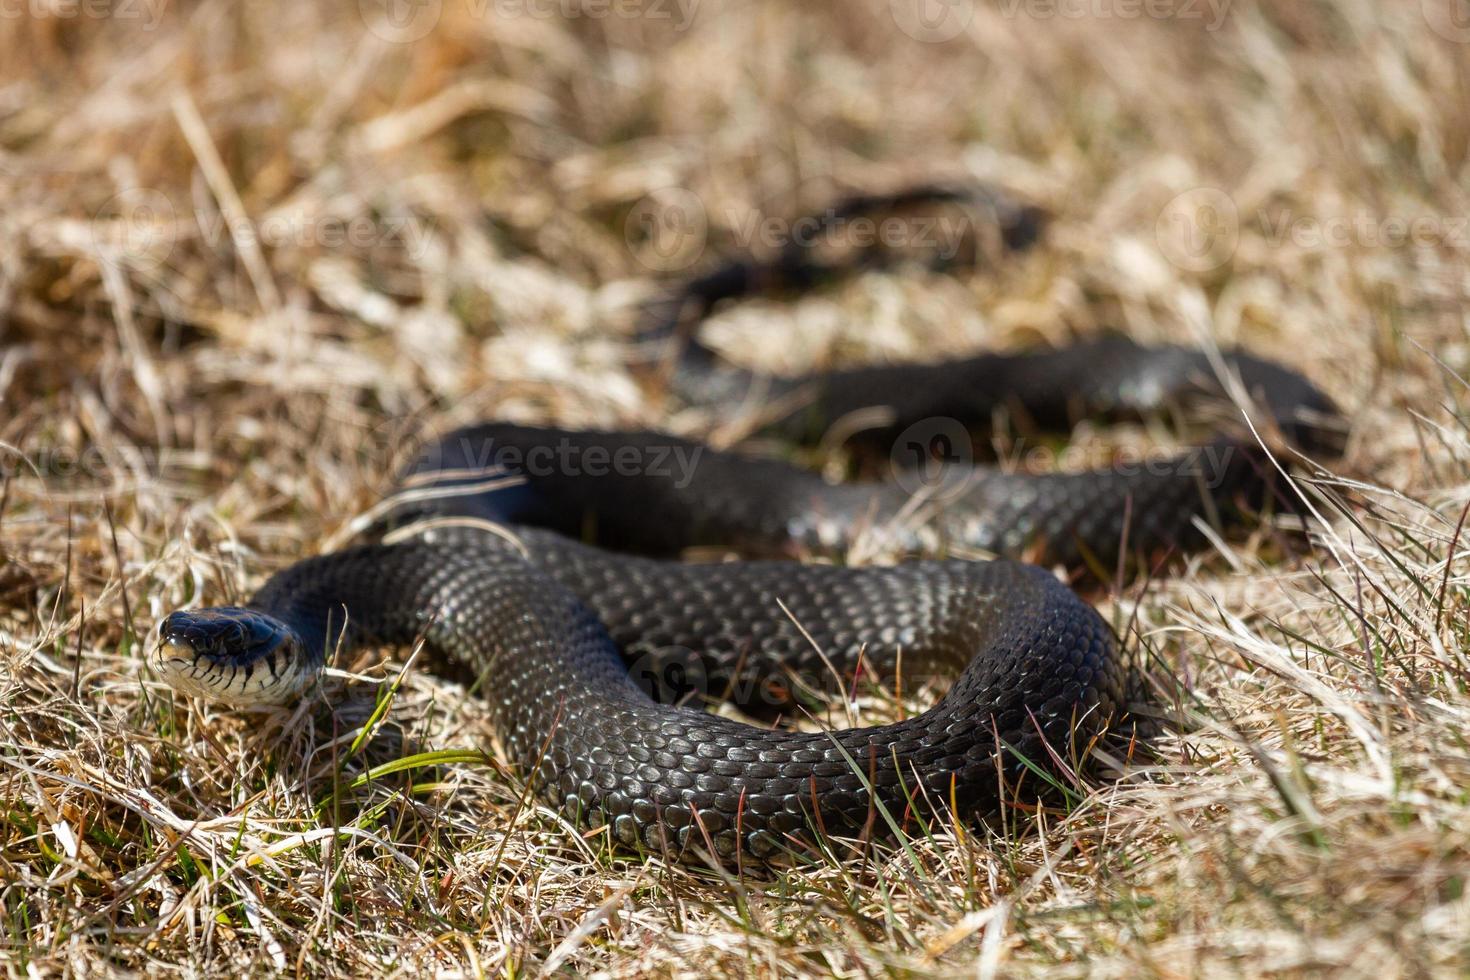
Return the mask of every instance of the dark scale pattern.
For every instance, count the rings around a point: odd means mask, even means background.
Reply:
[[[546,528],[579,538],[592,529],[599,544],[615,549],[670,556],[693,544],[729,545],[747,553],[803,551],[844,555],[856,526],[897,527],[901,550],[928,554],[952,544],[1079,569],[1092,559],[1111,569],[1121,548],[1144,555],[1198,545],[1197,521],[1224,526],[1238,521],[1242,504],[1259,508],[1273,493],[1275,470],[1253,439],[1222,436],[1176,456],[1070,474],[1017,473],[983,465],[951,466],[944,479],[953,491],[931,505],[936,517],[917,530],[893,519],[912,510],[914,484],[896,470],[891,481],[836,485],[785,461],[716,450],[686,439],[653,431],[611,432],[554,429],[493,422],[454,431],[431,445],[410,472],[445,486],[483,477],[488,468],[523,478],[523,486],[501,492],[439,500],[431,511]],[[811,404],[775,425],[774,432],[798,439],[816,436],[835,419],[880,403],[893,422],[858,439],[896,460],[906,433],[983,427],[1004,407],[1044,429],[1061,429],[1080,417],[1133,417],[1220,395],[1209,357],[1177,346],[1143,347],[1123,338],[1108,337],[1064,349],[1007,355],[988,354],[962,361],[873,367],[796,379],[762,379],[774,398],[807,394]],[[1338,449],[1343,422],[1329,399],[1298,374],[1247,353],[1231,351],[1222,361],[1294,447],[1331,455]],[[732,397],[758,383],[748,372],[711,363],[708,358],[684,358],[675,386],[692,400]],[[1291,505],[1291,497],[1276,493],[1275,503]]]
[[[493,535],[466,529],[440,529],[413,543],[366,546],[300,562],[273,578],[250,604],[294,629],[306,651],[330,650],[338,639],[327,618],[345,607],[350,643],[408,643],[423,629],[436,651],[483,674],[498,733],[513,762],[535,778],[539,794],[585,825],[609,824],[618,842],[676,854],[708,835],[718,854],[763,860],[809,845],[814,826],[838,836],[859,836],[870,820],[870,784],[891,815],[913,829],[912,798],[928,817],[956,805],[963,820],[995,807],[1000,780],[1013,787],[1025,772],[1021,756],[1047,767],[1047,743],[1063,758],[1121,711],[1125,677],[1108,628],[1092,609],[1042,569],[1016,563],[918,562],[883,568],[824,568],[783,562],[687,565],[613,555],[531,530],[522,535],[529,559]],[[730,673],[732,659],[749,650],[758,662],[825,671],[794,618],[843,675],[855,669],[859,650],[879,673],[891,673],[901,648],[905,673],[945,667],[960,676],[935,708],[897,724],[819,734],[771,730],[652,700],[632,679],[619,647],[636,653],[640,643],[683,644],[707,657],[713,673]],[[878,815],[873,828],[886,835],[886,822]]]
[[[176,612],[161,624],[158,669],[180,688],[244,702],[286,698],[336,644],[345,608],[351,632],[345,643],[409,643],[423,631],[439,653],[481,674],[503,745],[543,796],[583,825],[607,826],[616,842],[679,855],[708,836],[718,854],[764,861],[812,844],[813,827],[843,837],[889,829],[875,804],[912,829],[915,816],[982,814],[1038,767],[1073,761],[1096,732],[1120,717],[1131,678],[1101,617],[1043,569],[1013,562],[919,561],[881,569],[760,562],[695,565],[659,560],[698,544],[730,545],[748,553],[807,551],[845,554],[859,525],[894,529],[901,549],[933,555],[954,544],[1079,568],[1092,560],[1111,568],[1121,552],[1190,547],[1198,520],[1229,522],[1240,499],[1259,504],[1271,490],[1258,448],[1226,437],[1166,462],[1072,474],[1021,475],[990,468],[952,469],[928,519],[916,528],[901,521],[912,503],[901,469],[891,482],[834,486],[784,461],[727,453],[658,432],[586,432],[491,423],[454,432],[428,447],[408,475],[420,490],[515,474],[519,485],[400,507],[389,524],[421,516],[473,516],[513,529],[520,547],[482,529],[437,527],[404,544],[369,545],[300,562],[271,579],[246,610]],[[811,439],[851,411],[882,404],[892,424],[864,435],[895,462],[910,426],[985,427],[1000,409],[1042,429],[1063,429],[1081,417],[1131,417],[1219,394],[1214,362],[1199,352],[1105,337],[1065,349],[843,371],[792,379],[759,379],[773,401],[805,402],[772,429],[788,439]],[[958,677],[935,708],[895,725],[806,734],[755,727],[700,711],[701,699],[729,697],[756,713],[795,713],[807,688],[830,694],[853,683],[860,656],[864,669],[885,682],[901,675],[906,691],[935,671]],[[1309,451],[1333,453],[1342,427],[1331,402],[1298,374],[1245,353],[1229,352],[1222,359],[1292,444]],[[769,288],[803,288],[827,275],[800,249],[767,264],[741,262],[690,282],[670,300],[655,333],[675,334],[681,313]],[[738,402],[758,380],[688,343],[669,383],[684,400],[716,408]],[[919,188],[906,195],[853,198],[839,212],[977,199],[945,188]],[[1023,248],[1039,232],[1038,215],[989,202],[1006,247]],[[634,557],[575,543],[591,534],[601,546],[655,557]]]
[[[570,447],[567,458],[582,459],[589,451],[631,449],[639,460],[692,459],[690,470],[652,466],[631,474],[505,468],[525,479],[522,485],[494,493],[444,498],[433,503],[431,513],[547,528],[576,538],[593,529],[599,545],[668,557],[693,544],[727,545],[749,554],[788,554],[795,550],[840,556],[852,545],[854,529],[865,526],[897,533],[900,551],[929,555],[950,544],[1080,569],[1089,554],[1111,568],[1121,546],[1142,554],[1195,547],[1201,539],[1194,522],[1238,524],[1241,503],[1260,506],[1275,474],[1257,447],[1223,438],[1173,457],[1072,474],[1013,473],[982,465],[948,474],[958,490],[931,504],[935,515],[920,524],[900,519],[915,503],[901,482],[829,484],[818,475],[786,462],[718,451],[668,434],[547,429],[492,423],[453,432],[430,450],[416,471],[421,476],[443,468],[455,474],[434,482],[446,487],[472,479],[461,475],[477,459],[519,459],[539,446]],[[423,515],[423,507],[398,519]]]

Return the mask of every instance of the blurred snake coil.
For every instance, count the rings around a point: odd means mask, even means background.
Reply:
[[[877,404],[882,418],[853,437],[855,447],[889,447],[889,478],[834,484],[784,459],[721,451],[663,433],[574,431],[493,422],[456,431],[432,443],[404,475],[400,506],[362,535],[367,543],[300,561],[271,578],[245,606],[176,611],[162,621],[149,664],[180,692],[240,704],[280,704],[302,695],[333,650],[423,642],[478,677],[504,751],[541,797],[582,827],[603,827],[618,844],[676,858],[704,853],[758,863],[800,860],[834,838],[888,837],[930,820],[973,822],[1013,799],[1038,799],[1057,773],[1076,772],[1096,739],[1125,722],[1135,679],[1108,624],[1047,567],[1094,576],[1200,545],[1206,525],[1226,530],[1260,508],[1292,502],[1277,459],[1335,454],[1343,422],[1330,400],[1296,372],[1242,352],[1207,353],[1104,335],[1063,348],[768,379],[727,364],[686,335],[716,304],[759,292],[803,291],[845,270],[793,244],[768,261],[738,260],[682,284],[655,306],[647,338],[677,350],[661,380],[676,399],[727,411],[758,391],[772,404],[794,405],[769,431],[797,443]],[[1229,388],[1246,396],[1283,455],[1257,435],[1219,432],[1179,455],[1081,472],[1032,474],[950,457],[957,443],[1004,411],[1038,430],[1062,431],[1078,419],[1139,417],[1220,397]],[[892,724],[831,731],[764,727],[705,712],[701,696],[730,699],[757,718],[802,717],[808,690],[865,680],[905,686],[942,672],[954,682],[931,709]],[[813,219],[826,228],[859,216],[932,206],[962,207],[973,222],[976,254],[1025,249],[1040,235],[1043,214],[985,189],[924,186],[893,194],[846,198]],[[844,556],[862,528],[911,560],[878,568],[801,563],[792,554]],[[751,561],[679,562],[684,548],[725,545]],[[978,552],[1008,556],[985,561],[938,556]]]

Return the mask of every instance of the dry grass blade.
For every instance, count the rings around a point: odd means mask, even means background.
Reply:
[[[1470,37],[1451,0],[1243,0],[1195,3],[851,0],[637,3],[248,4],[209,0],[192,4],[19,5],[0,13],[0,959],[7,974],[519,975],[553,970],[623,977],[654,975],[1455,975],[1470,969],[1470,559],[1463,539],[1470,498],[1470,337],[1466,327]],[[989,828],[918,827],[899,843],[765,877],[612,852],[606,833],[579,834],[498,765],[485,709],[473,692],[426,669],[402,673],[390,699],[363,701],[352,663],[297,711],[251,716],[181,703],[144,673],[140,647],[166,610],[245,597],[271,570],[353,533],[426,432],[484,417],[595,427],[649,425],[730,439],[762,416],[758,403],[720,420],[674,412],[629,361],[630,313],[673,278],[728,250],[776,251],[783,221],[847,187],[874,189],[928,179],[998,181],[1053,212],[1049,236],[1027,255],[953,277],[918,268],[866,272],[799,301],[758,300],[716,312],[703,335],[730,358],[781,371],[1064,341],[1111,324],[1141,340],[1240,345],[1301,368],[1349,410],[1348,455],[1294,488],[1316,512],[1304,549],[1283,516],[1143,584],[1118,580],[1103,605],[1161,681],[1166,732],[1066,788],[1067,812],[1010,809]],[[1152,445],[1163,425],[1075,433],[1081,453]],[[854,712],[865,723],[918,710],[864,694]]]

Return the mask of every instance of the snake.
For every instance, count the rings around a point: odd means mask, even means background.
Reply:
[[[1140,344],[1106,333],[1059,347],[930,362],[857,367],[776,379],[724,362],[685,330],[717,306],[756,293],[808,290],[835,272],[798,248],[764,261],[736,259],[669,292],[647,332],[679,346],[660,380],[675,397],[728,413],[756,398],[791,406],[766,428],[791,441],[877,404],[882,410],[860,435],[891,450],[887,475],[832,482],[784,454],[718,448],[656,430],[599,431],[485,421],[430,441],[404,471],[391,508],[350,547],[305,558],[274,574],[244,605],[176,610],[161,620],[148,659],[153,672],[184,694],[245,706],[287,704],[312,690],[331,655],[421,642],[443,661],[468,670],[487,703],[501,751],[540,799],[580,828],[603,831],[619,847],[668,857],[779,864],[862,843],[972,823],[1080,779],[1095,745],[1127,722],[1138,672],[1109,624],[1057,571],[1081,575],[1189,549],[1282,498],[1282,466],[1259,429],[1301,461],[1340,450],[1341,416],[1331,400],[1297,372],[1249,353]],[[1007,413],[1039,431],[1064,430],[1077,419],[1143,416],[1213,400],[1233,408],[1248,399],[1259,431],[1230,434],[1222,423],[1192,450],[1077,472],[1030,472],[954,452],[954,443]],[[1043,217],[987,191],[926,188],[843,200],[819,220],[940,203],[977,208],[1002,253],[1028,248]],[[887,724],[844,727],[818,713],[872,689],[911,691],[945,680],[950,685],[929,709]],[[866,564],[842,561],[859,542],[877,537],[900,561]],[[721,560],[685,561],[690,550],[712,550]],[[706,709],[718,698],[740,710],[719,715]]]

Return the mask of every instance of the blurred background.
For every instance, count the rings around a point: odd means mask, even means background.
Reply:
[[[1309,694],[1256,695],[1251,625],[1202,626],[1213,601],[1292,622],[1322,649],[1347,649],[1369,633],[1365,617],[1323,613],[1337,594],[1377,603],[1373,574],[1449,585],[1455,517],[1470,498],[1464,413],[1470,128],[1470,7],[1461,0],[378,0],[338,3],[129,0],[0,0],[0,614],[10,665],[3,700],[33,713],[5,738],[37,773],[61,744],[123,786],[163,781],[181,821],[229,810],[249,725],[166,729],[188,752],[134,740],[158,721],[140,690],[136,640],[167,608],[245,593],[263,574],[321,546],[385,489],[407,434],[483,417],[614,427],[653,426],[733,441],[741,427],[671,407],[629,369],[628,341],[647,297],[732,255],[771,255],[784,223],[842,196],[932,181],[988,182],[1052,215],[1045,237],[1029,251],[946,274],[919,267],[867,271],[801,298],[764,297],[714,312],[703,337],[732,360],[782,371],[1067,342],[1112,326],[1140,340],[1245,346],[1303,371],[1353,415],[1344,473],[1393,490],[1369,492],[1379,532],[1424,526],[1413,569],[1373,556],[1295,571],[1262,567],[1250,551],[1211,559],[1128,613],[1162,630],[1164,652],[1278,743],[1299,723],[1324,759],[1348,772],[1374,753]],[[885,937],[841,916],[759,954],[775,973],[797,971],[809,951],[833,970],[921,969],[954,947],[964,970],[1006,949],[1027,964],[1074,962],[1079,950],[1116,964],[1240,965],[1239,953],[1388,974],[1463,954],[1465,834],[1433,801],[1456,782],[1438,757],[1413,772],[1422,840],[1349,792],[1318,804],[1327,851],[1273,833],[1280,782],[1218,731],[1222,775],[1190,790],[1244,823],[1189,832],[1174,819],[1196,805],[1167,794],[1133,801],[1136,833],[1162,844],[1148,858],[1080,845],[1068,886],[1050,878],[995,914],[992,898],[1030,878],[1006,859],[972,855],[953,905],[913,892]],[[526,882],[552,874],[533,853],[508,885],[471,859],[440,882],[440,921],[494,893],[510,912],[471,950],[494,970],[539,962],[604,900],[602,871],[558,869],[553,902]],[[575,955],[590,970],[639,949],[638,969],[740,969],[753,934],[706,910],[724,891],[679,878],[649,911]],[[89,913],[34,871],[4,893],[5,921],[40,929],[32,955],[90,956]],[[250,956],[347,970],[439,927],[407,915],[369,944],[291,941],[276,918],[274,950],[237,909],[224,913]],[[41,781],[13,828],[115,818],[117,834],[139,832],[138,808]],[[184,874],[120,922],[209,970],[227,968],[166,913],[191,880]],[[79,860],[125,876],[155,859],[96,839]],[[1380,726],[1403,764],[1433,742],[1408,712]],[[1049,905],[1126,911],[1051,920],[1038,934],[1003,925]],[[299,929],[292,894],[243,889]],[[282,819],[305,819],[311,808],[288,792],[268,797]],[[1227,872],[1241,839],[1264,842],[1241,873]],[[403,908],[363,885],[359,911]],[[1408,871],[1368,856],[1434,854]],[[50,868],[20,828],[13,853]],[[659,937],[674,927],[705,938],[683,946]],[[1400,626],[1414,638],[1443,610]],[[65,934],[74,953],[43,953]],[[1369,680],[1323,681],[1351,693]],[[376,880],[369,856],[352,880]],[[1227,906],[1235,927],[1209,924]]]
[[[286,413],[299,437],[317,445],[331,403],[371,417],[452,410],[614,424],[651,422],[616,345],[639,298],[659,284],[764,246],[759,222],[788,220],[849,190],[881,190],[933,179],[988,180],[1055,215],[1044,249],[974,277],[871,276],[804,303],[744,306],[711,323],[705,336],[733,357],[790,372],[833,361],[908,357],[1052,341],[1112,325],[1138,337],[1242,343],[1304,366],[1351,406],[1373,367],[1400,356],[1404,326],[1457,323],[1463,277],[1468,19],[1454,2],[1257,2],[1253,0],[902,0],[721,5],[697,0],[368,0],[348,5],[16,0],[4,15],[0,129],[1,440],[16,446],[215,449]]]

